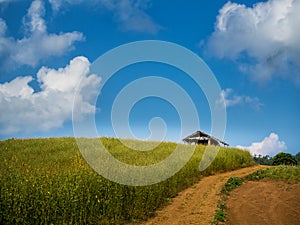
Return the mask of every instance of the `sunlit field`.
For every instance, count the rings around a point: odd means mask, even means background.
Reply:
[[[253,165],[252,157],[249,152],[232,148],[221,148],[216,158],[210,166],[203,172],[199,172],[199,164],[206,146],[197,146],[191,159],[180,171],[170,178],[160,183],[141,187],[121,185],[108,180],[99,175],[85,162],[80,153],[74,138],[51,138],[47,139],[5,140],[0,142],[0,224],[122,224],[144,220],[152,216],[156,210],[164,205],[180,191],[188,187],[203,177],[216,173],[233,170]],[[135,165],[148,165],[156,163],[164,159],[171,154],[177,143],[162,143],[152,151],[139,152],[128,149],[117,139],[111,138],[101,138],[102,142],[111,153],[115,157],[121,161]],[[134,141],[136,145],[146,145],[146,142]],[[88,141],[97,143],[95,139],[86,139]],[[186,148],[191,147],[186,144]]]

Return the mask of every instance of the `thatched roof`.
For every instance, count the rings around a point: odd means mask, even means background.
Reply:
[[[229,144],[214,137],[202,131],[197,131],[192,134],[184,138],[183,141],[188,143],[195,142],[195,143],[199,140],[205,139],[210,140],[212,140],[214,142],[218,142],[219,144],[223,144],[225,146],[229,146]]]

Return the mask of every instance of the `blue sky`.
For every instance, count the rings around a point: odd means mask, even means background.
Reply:
[[[273,155],[280,151],[296,153],[300,150],[298,139],[300,132],[299,107],[300,89],[300,18],[299,14],[300,2],[296,0],[242,1],[203,1],[123,0],[119,1],[107,0],[64,0],[32,1],[0,0],[0,139],[12,138],[63,136],[73,136],[72,114],[74,91],[81,78],[85,85],[81,99],[78,103],[82,108],[81,116],[89,115],[96,109],[96,122],[99,136],[116,136],[111,126],[111,107],[115,98],[122,88],[131,82],[146,76],[157,76],[169,79],[181,86],[191,97],[196,106],[200,122],[200,129],[209,133],[211,128],[210,108],[202,90],[180,70],[158,63],[147,63],[127,67],[116,73],[102,89],[95,106],[89,101],[89,97],[97,93],[101,85],[101,75],[89,75],[90,66],[97,58],[109,50],[129,42],[145,40],[161,40],[175,43],[189,49],[203,59],[214,74],[221,88],[220,96],[223,97],[227,113],[227,120],[224,140],[232,146],[248,149],[253,153],[269,154]],[[128,121],[135,136],[144,140],[150,135],[148,124],[152,118],[161,117],[166,125],[166,140],[180,141],[180,117],[175,107],[163,99],[149,97],[140,101],[132,110]],[[116,121],[121,126],[125,121]]]

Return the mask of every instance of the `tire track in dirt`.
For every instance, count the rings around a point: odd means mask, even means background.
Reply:
[[[214,215],[219,199],[219,194],[222,187],[225,183],[227,179],[233,176],[243,177],[263,167],[264,166],[255,166],[253,167],[249,167],[229,172],[217,174],[203,178],[197,183],[192,186],[181,192],[173,199],[171,203],[164,208],[156,212],[156,216],[143,223],[140,223],[140,225],[181,225],[186,224],[191,225],[195,224],[200,225],[208,225],[213,219]]]

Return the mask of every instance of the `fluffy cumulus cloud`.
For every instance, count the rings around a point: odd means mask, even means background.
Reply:
[[[214,55],[220,58],[228,58],[239,62],[241,71],[251,75],[252,79],[262,82],[266,82],[276,76],[284,77],[292,80],[300,84],[300,43],[300,1],[296,0],[269,0],[255,4],[253,7],[248,7],[242,4],[228,2],[220,9],[215,26],[215,30],[208,41],[208,50]]]
[[[0,123],[0,135],[9,135],[16,134],[20,132],[28,132],[43,131],[62,126],[65,121],[71,120],[74,96],[79,81],[81,85],[81,90],[79,94],[79,99],[76,103],[82,111],[80,112],[81,116],[94,112],[95,106],[90,102],[91,98],[97,94],[100,83],[100,79],[98,76],[89,74],[89,69],[90,63],[86,57],[75,57],[65,68],[54,69],[43,67],[37,72],[37,80],[41,90],[36,93],[29,83],[33,80],[33,76],[18,77],[11,81],[0,85],[0,108],[1,112]]]
[[[234,94],[234,92],[232,89],[228,88],[226,89],[221,91],[219,104],[220,104],[224,107],[230,107],[240,105],[247,105],[256,110],[259,110],[263,105],[257,97],[252,97],[244,95],[240,95]]]
[[[50,4],[52,5],[52,9],[57,12],[61,7],[72,4],[94,4],[99,5],[109,11],[113,14],[116,20],[120,25],[121,30],[128,31],[133,31],[144,32],[148,33],[153,34],[157,33],[161,28],[161,26],[154,22],[152,18],[145,12],[151,5],[151,0],[93,0],[89,1],[79,0],[49,0]]]
[[[0,57],[1,67],[9,68],[12,65],[26,65],[35,66],[40,61],[51,56],[58,56],[62,55],[73,48],[75,42],[84,40],[83,34],[75,31],[73,32],[56,34],[47,32],[47,27],[44,19],[45,9],[43,2],[39,0],[34,0],[23,19],[23,27],[26,35],[21,39],[15,39],[15,38],[6,36],[7,26],[5,21],[0,18]]]
[[[237,146],[237,148],[248,150],[250,151],[252,155],[259,155],[257,154],[266,155],[274,155],[279,152],[283,151],[287,149],[286,145],[284,141],[280,141],[279,138],[278,134],[274,133],[272,133],[267,137],[266,137],[260,142],[255,142],[253,143],[249,146]]]

